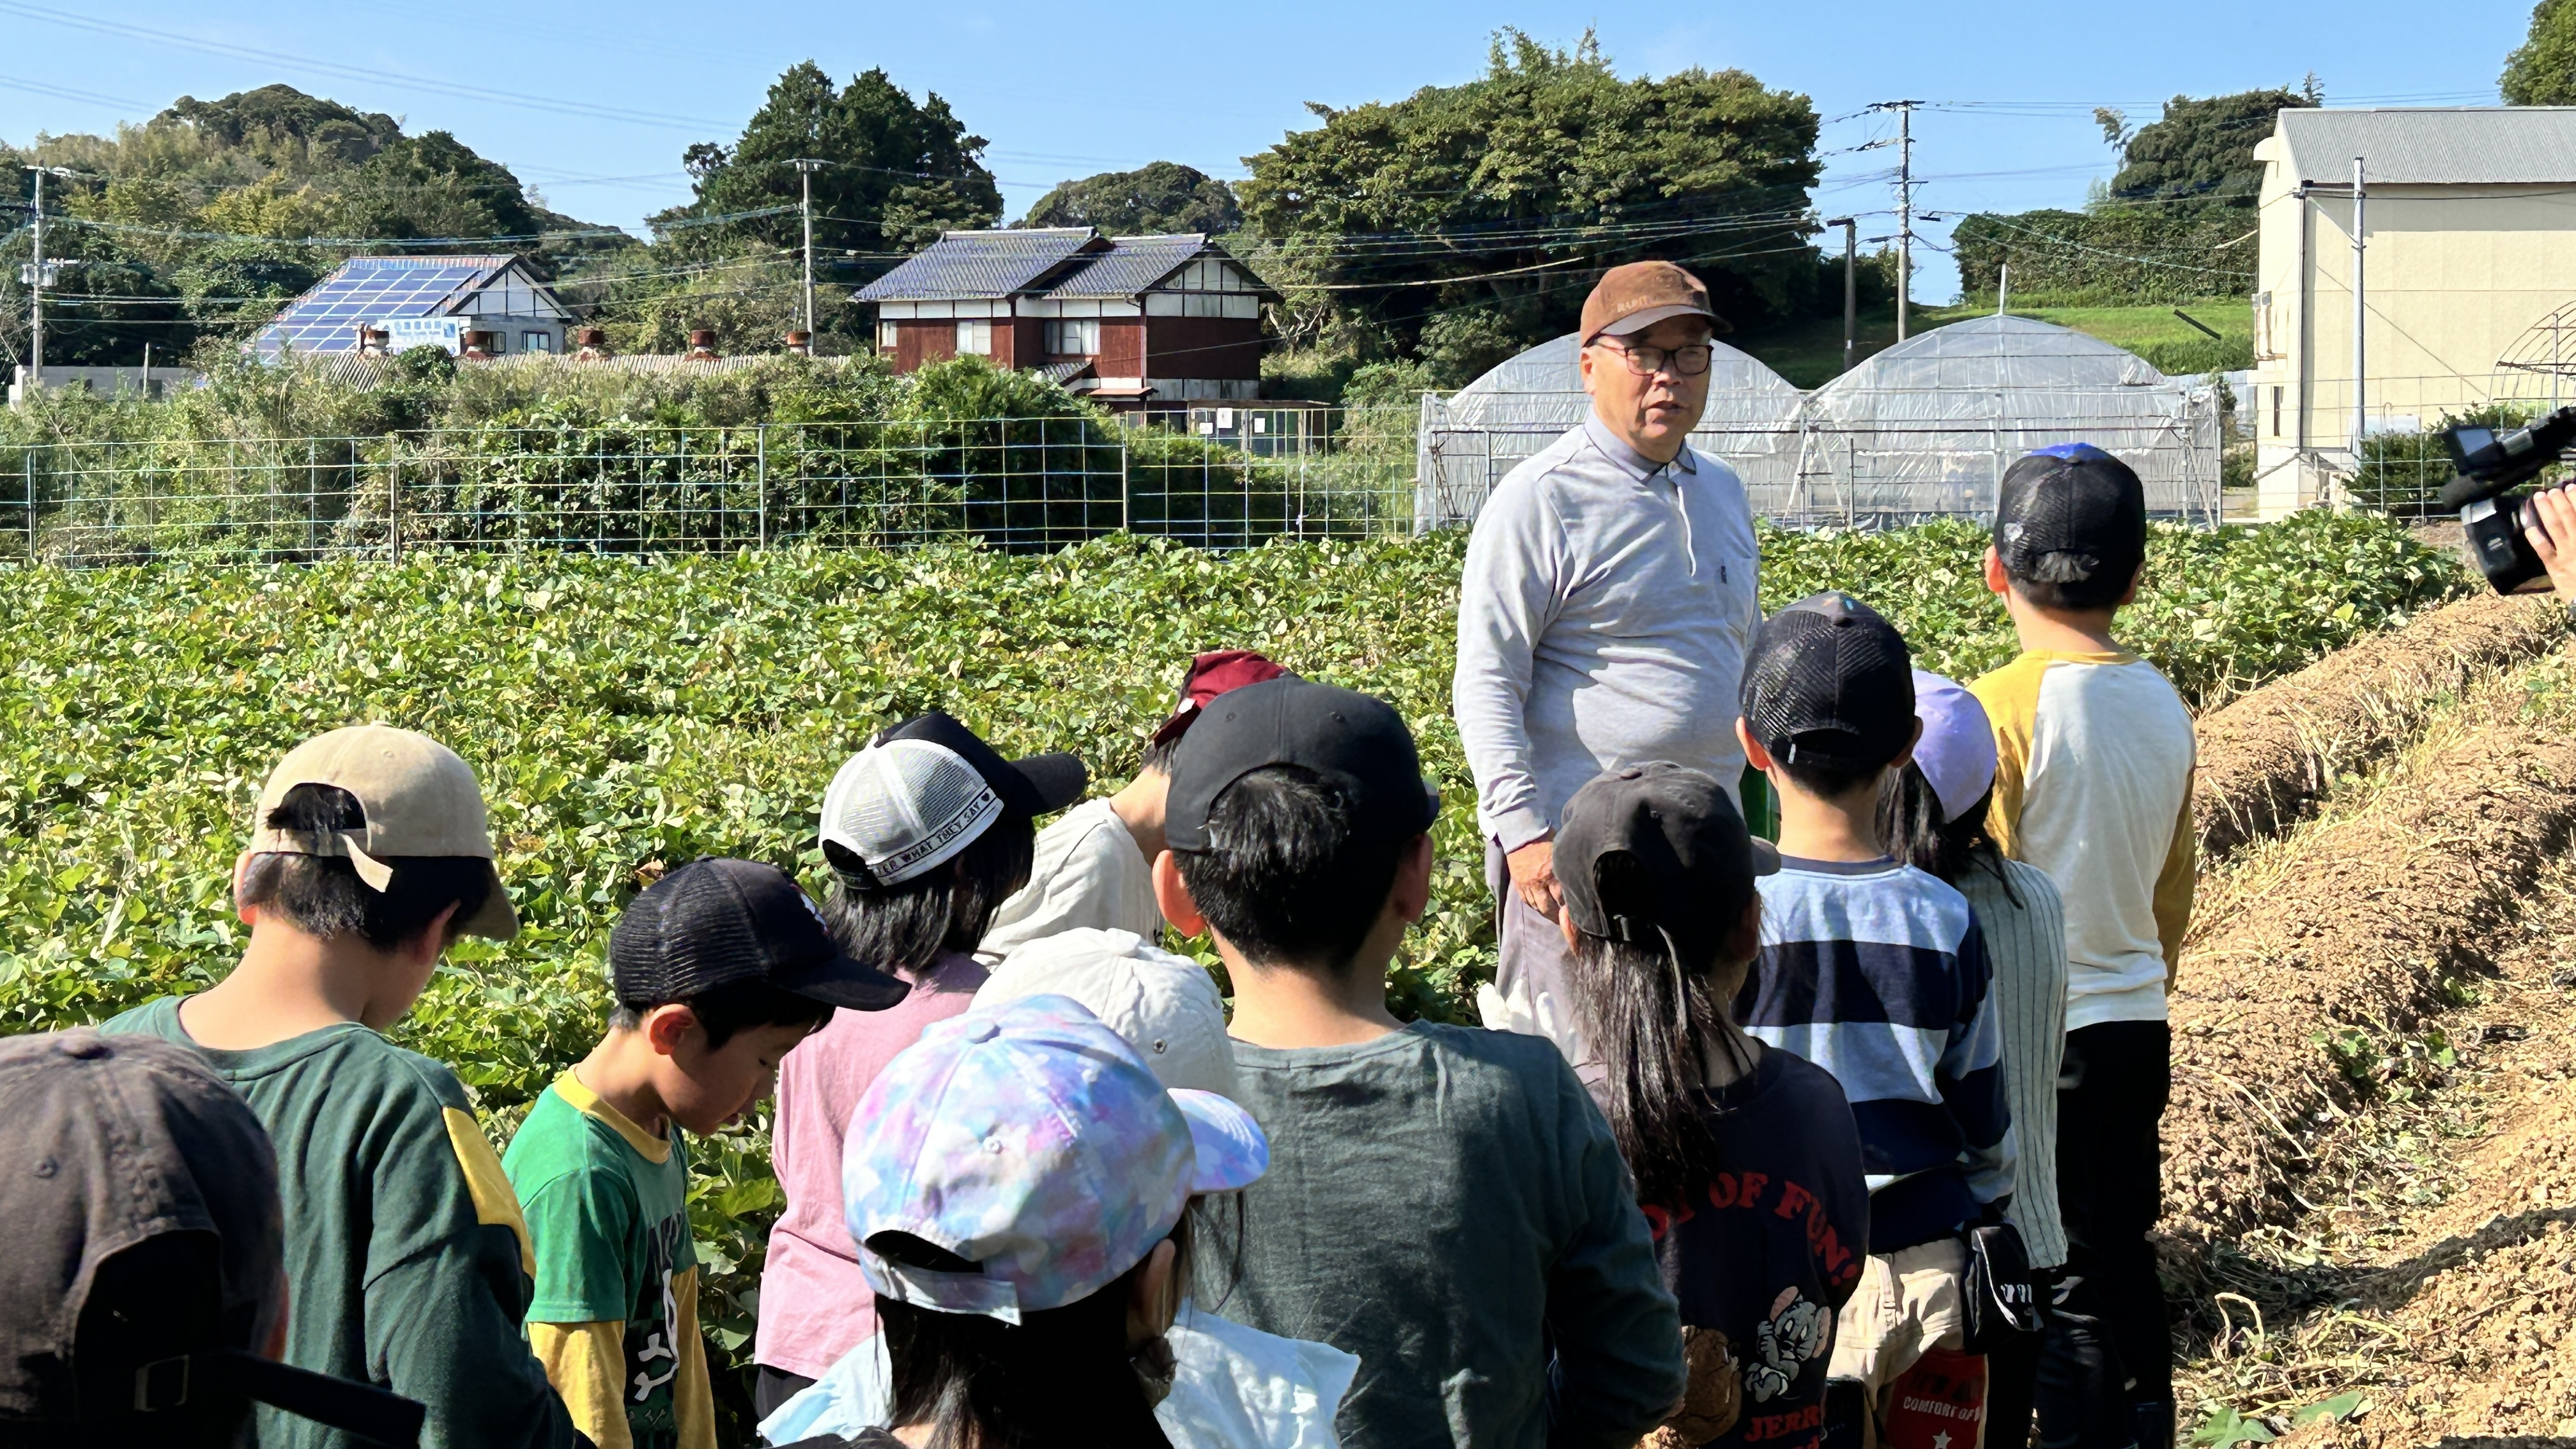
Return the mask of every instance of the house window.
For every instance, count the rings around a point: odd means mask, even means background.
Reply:
[[[2252,302],[2254,341],[2254,353],[2258,359],[2276,358],[2282,355],[2275,342],[2272,293],[2267,290],[2254,295]]]
[[[1099,353],[1100,333],[1098,319],[1067,319],[1047,322],[1046,347],[1050,355],[1062,357],[1095,356]]]
[[[878,342],[881,349],[892,350],[898,346],[898,327],[894,321],[880,321],[878,329]]]
[[[522,351],[530,353],[551,353],[553,349],[553,340],[550,333],[543,331],[526,331],[521,334],[521,343]]]
[[[2276,385],[2271,388],[2271,432],[2276,438],[2281,436],[2281,405],[2284,388],[2280,385]]]
[[[989,356],[992,350],[992,324],[987,320],[958,320],[955,325],[955,350],[957,354]]]
[[[504,355],[507,350],[507,333],[498,330],[487,333],[490,353],[495,356]]]

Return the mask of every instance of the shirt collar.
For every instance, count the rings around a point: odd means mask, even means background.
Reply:
[[[1588,414],[1582,426],[1593,444],[1624,471],[1642,482],[1667,468],[1685,475],[1695,475],[1696,465],[1693,451],[1687,444],[1669,465],[1659,464],[1641,454],[1604,424],[1596,414]]]

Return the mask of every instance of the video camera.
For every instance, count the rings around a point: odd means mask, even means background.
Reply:
[[[2524,535],[2536,522],[2528,494],[2506,497],[2576,447],[2576,406],[2563,407],[2521,428],[2504,432],[2485,426],[2456,426],[2445,431],[2442,439],[2458,474],[2440,493],[2443,507],[2457,509],[2474,559],[2497,592],[2511,595],[2546,577],[2546,568]],[[2562,547],[2576,546],[2576,540],[2555,540]]]

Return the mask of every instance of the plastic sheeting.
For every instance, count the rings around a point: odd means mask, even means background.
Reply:
[[[1471,521],[1495,485],[1513,468],[1583,421],[1591,408],[1578,371],[1579,335],[1565,334],[1510,358],[1447,399],[1425,395],[1417,446],[1416,528],[1423,530]],[[1803,396],[1797,388],[1755,358],[1721,342],[1713,345],[1709,404],[1691,440],[1698,452],[1726,460],[1750,486],[1758,479],[1784,484],[1794,477],[1797,460],[1795,418]]]
[[[1744,479],[1755,513],[1789,526],[1882,525],[1934,516],[1989,514],[2003,469],[2030,450],[2057,442],[2088,441],[2125,459],[2142,477],[2150,513],[2212,521],[2217,517],[2220,455],[2219,400],[2198,380],[2168,378],[2137,356],[2090,336],[2030,319],[1998,315],[1941,327],[1884,350],[1822,388],[1804,396],[1757,360],[1721,345],[1707,414],[1691,438],[1695,449],[1726,462]],[[1446,400],[1425,396],[1418,449],[1417,528],[1470,523],[1493,487],[1513,466],[1580,421],[1589,405],[1574,368],[1575,338],[1541,343]]]

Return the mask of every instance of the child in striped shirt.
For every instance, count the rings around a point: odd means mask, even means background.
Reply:
[[[1909,759],[1917,733],[1910,662],[1903,640],[1880,615],[1846,594],[1820,594],[1791,605],[1760,626],[1743,681],[1741,731],[1750,761],[1767,775],[1780,801],[1782,870],[1762,882],[1764,946],[1738,1011],[1750,1035],[1826,1068],[1842,1085],[1858,1124],[1871,1199],[1870,1258],[1859,1290],[1839,1313],[1829,1377],[1855,1382],[1879,1444],[1895,1449],[1944,1449],[1975,1444],[1984,1398],[1984,1360],[1964,1353],[1964,1230],[2009,1196],[2015,1164],[1997,1024],[1983,939],[1967,902],[1953,887],[1889,857],[1878,831],[1877,804],[1891,774]]]

